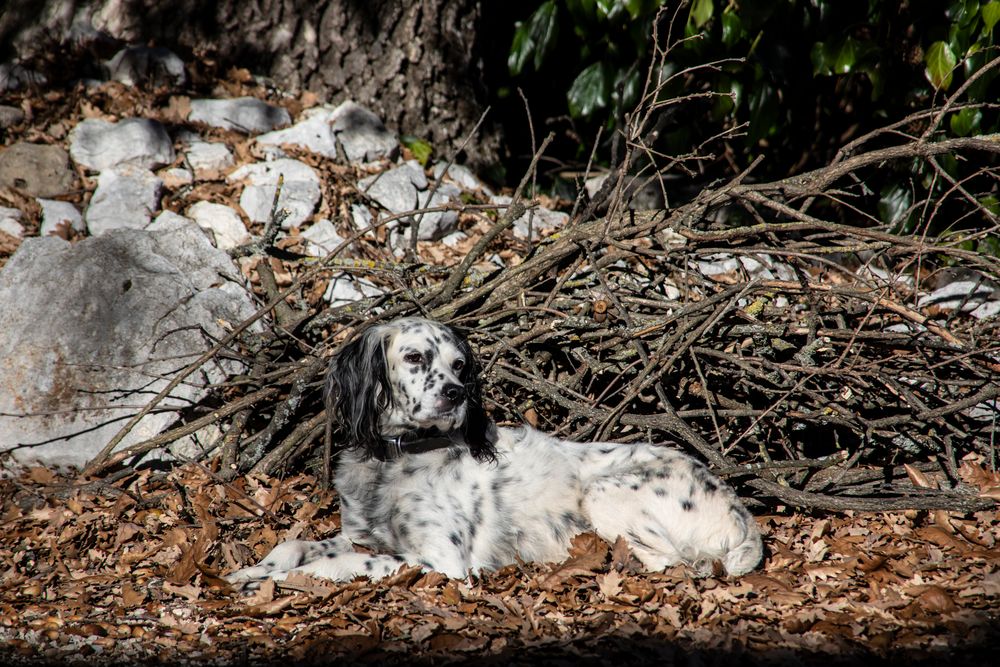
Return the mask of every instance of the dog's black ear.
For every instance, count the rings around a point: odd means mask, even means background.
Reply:
[[[371,456],[383,456],[386,446],[380,435],[379,418],[389,406],[391,397],[385,353],[385,333],[381,327],[373,327],[342,347],[330,363],[325,382],[325,399],[328,417],[334,421],[336,430],[350,447],[361,447]]]
[[[467,408],[466,419],[462,429],[471,454],[479,461],[496,460],[496,451],[497,432],[495,424],[483,406],[481,382],[481,368],[468,342],[461,336],[456,333],[460,347],[467,362],[464,367],[461,376],[466,392]]]

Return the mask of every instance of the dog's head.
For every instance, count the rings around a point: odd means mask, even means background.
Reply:
[[[381,459],[387,458],[387,439],[418,432],[461,433],[476,459],[490,459],[494,456],[495,427],[483,408],[476,361],[466,340],[449,327],[430,320],[419,318],[404,318],[369,328],[341,349],[331,363],[326,380],[326,397],[328,412],[336,422],[349,445],[364,448],[369,455]]]

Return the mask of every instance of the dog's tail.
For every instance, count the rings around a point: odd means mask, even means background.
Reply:
[[[732,503],[731,510],[734,516],[735,523],[743,527],[743,538],[732,548],[728,550],[722,559],[722,563],[728,575],[737,576],[750,572],[761,562],[763,555],[763,545],[760,531],[754,519],[741,503]]]

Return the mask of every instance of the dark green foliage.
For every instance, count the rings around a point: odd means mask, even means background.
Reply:
[[[740,135],[726,139],[726,159],[702,165],[706,182],[749,164],[760,154],[767,155],[755,177],[779,177],[828,164],[843,145],[866,133],[947,100],[979,72],[978,78],[965,90],[933,136],[970,136],[998,132],[999,70],[979,71],[1000,54],[1000,0],[953,0],[949,2],[870,0],[695,0],[683,5],[662,0],[548,0],[525,8],[526,18],[517,24],[508,59],[511,81],[525,91],[537,112],[552,118],[565,115],[582,144],[601,126],[615,128],[636,104],[653,54],[653,27],[658,24],[658,48],[669,48],[664,73],[677,74],[659,93],[659,99],[709,91],[726,94],[688,105],[661,134],[659,149],[676,153],[689,152],[720,130],[744,125]],[[921,204],[952,185],[944,178],[935,178],[923,164],[916,169],[872,176],[871,190],[880,196],[878,208],[884,222],[915,229]],[[960,180],[971,176],[979,166],[943,160],[939,164],[948,176]],[[941,214],[924,232],[938,234],[950,227]],[[969,189],[989,197],[997,188],[973,183]],[[901,132],[920,133],[927,122],[901,125]],[[707,63],[718,65],[684,74],[688,69]],[[609,139],[603,149],[604,160],[611,160]]]

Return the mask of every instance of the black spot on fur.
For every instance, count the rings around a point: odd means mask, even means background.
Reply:
[[[693,503],[689,500],[686,500],[682,501],[681,506],[684,511],[691,511],[694,507]]]

